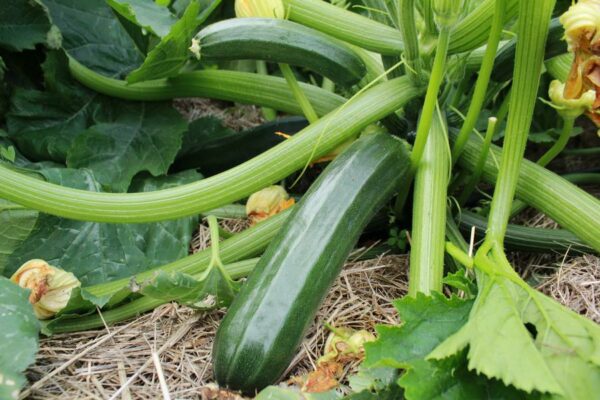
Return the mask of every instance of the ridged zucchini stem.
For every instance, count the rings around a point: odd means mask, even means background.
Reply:
[[[560,135],[556,142],[543,154],[537,162],[538,165],[545,167],[564,150],[571,136],[575,120],[574,118],[563,117],[563,127]],[[511,216],[517,215],[527,207],[527,204],[519,200],[515,200],[511,212]]]
[[[491,206],[488,234],[487,238],[493,243],[502,244],[511,212],[511,208],[517,185],[519,173],[523,158],[529,130],[532,120],[544,58],[545,44],[551,14],[555,0],[542,0],[540,1],[520,1],[519,21],[524,22],[518,24],[518,39],[516,51],[514,76],[506,132],[504,141],[502,162]]]
[[[200,181],[164,190],[132,194],[98,193],[68,188],[35,179],[0,165],[0,197],[21,205],[50,214],[72,219],[98,222],[131,223],[149,222],[173,219],[201,213],[234,202],[260,189],[284,178],[303,167],[310,161],[323,156],[359,132],[368,125],[379,120],[393,112],[420,94],[420,90],[414,87],[408,78],[404,77],[379,84],[359,95],[339,109],[306,128],[291,138],[239,166]],[[271,96],[267,86],[260,89],[264,97]],[[318,93],[326,93],[321,88]],[[219,83],[222,87],[228,83]]]
[[[96,313],[71,319],[64,319],[57,323],[51,325],[48,330],[53,334],[81,331],[88,330],[123,321],[137,316],[141,314],[152,310],[161,305],[167,302],[163,300],[146,297],[142,297],[138,299],[109,310],[103,311],[101,315]],[[259,258],[255,258],[224,265],[223,270],[233,279],[239,279],[248,275],[254,268],[258,262]],[[208,264],[196,266],[202,273]],[[201,273],[193,274],[194,278],[200,278]]]
[[[273,109],[268,107],[261,107],[261,109],[263,116],[267,121],[271,121],[275,120],[277,116],[277,112]],[[268,76],[268,71],[266,62],[263,60],[256,60],[256,72],[261,75]]]
[[[410,257],[409,295],[414,296],[419,292],[429,294],[434,291],[441,292],[444,267],[447,198],[450,162],[450,157],[445,122],[442,118],[440,111],[434,117],[423,156],[419,165],[415,176],[413,209],[412,238]]]
[[[486,98],[486,94],[501,36],[504,23],[504,17],[506,6],[506,0],[496,0],[494,16],[482,64],[481,65],[469,109],[466,116],[457,139],[452,150],[452,158],[454,163],[458,159],[466,141],[472,133]]]
[[[417,32],[415,21],[415,8],[414,0],[398,0],[399,4],[398,9],[399,17],[398,15],[399,27],[404,45],[404,60],[407,64],[406,69],[407,75],[418,84],[421,82],[421,66],[420,53]]]
[[[403,52],[404,46],[400,32],[391,27],[354,13],[340,8],[321,0],[283,0],[290,20],[297,22],[363,48],[385,55],[397,55]],[[482,45],[489,33],[492,23],[495,0],[485,0],[453,28],[452,41],[449,47],[449,53],[454,54],[469,51]],[[519,0],[508,0],[505,23],[516,15],[517,7]]]
[[[251,73],[221,70],[206,70],[184,73],[169,79],[161,79],[133,84],[128,84],[124,81],[105,77],[85,67],[73,59],[69,59],[70,71],[74,78],[84,85],[102,94],[127,100],[152,101],[159,101],[185,97],[203,97],[249,104],[256,104],[292,114],[302,115],[302,110],[291,94],[287,82],[282,78]],[[300,86],[319,115],[324,115],[347,101],[343,97],[309,84],[300,83]]]
[[[482,147],[480,156],[474,169],[471,173],[460,194],[457,200],[459,205],[463,206],[470,197],[481,178],[484,165],[489,153],[490,145],[491,145],[497,124],[497,119],[491,116],[488,120],[488,124],[485,138]]]
[[[411,156],[411,162],[415,172],[420,163],[425,147],[432,123],[434,113],[436,108],[438,93],[444,77],[448,46],[450,37],[450,30],[447,28],[441,28],[440,34],[433,66],[426,94],[416,134],[416,137]]]
[[[236,234],[220,243],[219,254],[222,262],[226,264],[232,263],[261,254],[278,231],[289,214],[288,209],[240,233]],[[178,272],[195,275],[204,271],[210,262],[213,250],[209,248],[163,266],[159,266],[133,276],[88,287],[84,289],[96,297],[110,296],[127,287],[132,279],[141,282],[152,278],[157,271],[172,272]]]
[[[279,63],[279,67],[291,90],[294,97],[298,103],[303,112],[303,114],[306,118],[311,124],[316,122],[319,118],[307,97],[300,86],[293,71],[288,64]]]

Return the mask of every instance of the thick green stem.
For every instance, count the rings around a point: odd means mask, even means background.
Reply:
[[[554,173],[528,160],[523,160],[519,173],[516,190],[517,197],[554,220],[562,227],[570,231],[576,235],[591,247],[600,252],[600,200]],[[483,141],[478,137],[473,137],[468,142],[459,161],[461,167],[470,171],[474,169],[480,157]],[[497,163],[502,162],[502,150],[493,144],[490,148],[490,152],[483,169],[483,180],[491,184],[496,184],[499,172]]]
[[[475,168],[471,173],[469,178],[464,187],[458,199],[459,205],[463,206],[469,198],[479,181],[483,172],[483,167],[488,156],[489,151],[495,131],[497,119],[493,117],[488,119],[488,125],[480,156]]]
[[[398,11],[399,28],[401,33],[404,44],[404,60],[407,64],[406,69],[407,75],[417,83],[419,83],[421,79],[421,67],[419,55],[420,55],[417,31],[415,21],[415,8],[414,0],[398,0],[399,4]]]
[[[289,87],[285,79],[257,74],[234,71],[218,70],[206,70],[184,73],[169,79],[162,79],[134,84],[128,84],[124,81],[106,77],[95,72],[78,63],[75,59],[70,59],[69,66],[73,77],[84,85],[100,93],[110,96],[128,100],[151,101],[169,100],[174,98],[191,97],[206,97],[216,99],[265,106],[291,114],[302,115],[302,110],[291,94]],[[300,86],[319,115],[324,115],[344,103],[346,99],[340,96],[310,84],[300,83]]]
[[[545,45],[551,13],[554,5],[554,0],[541,0],[539,1],[521,1],[519,13],[518,38],[515,61],[515,67],[506,133],[504,142],[502,162],[498,179],[491,206],[489,228],[487,237],[491,242],[502,243],[510,216],[511,208],[517,185],[518,177],[524,154],[527,138],[533,115],[544,57]]]
[[[275,120],[277,116],[277,112],[274,109],[266,107],[262,107],[261,109],[264,117],[267,121],[271,121]],[[256,60],[257,73],[266,76],[268,76],[268,71],[266,63],[264,60]]]
[[[287,140],[256,157],[232,169],[196,182],[160,191],[128,194],[100,193],[72,189],[34,179],[0,164],[0,197],[30,208],[66,218],[97,222],[136,223],[173,219],[200,213],[237,201],[264,187],[279,181],[305,166],[312,159],[318,159],[355,135],[370,124],[379,120],[400,108],[421,93],[407,78],[398,78],[378,85],[362,93],[339,109],[331,113]],[[260,88],[262,93],[268,92],[268,88]]]
[[[302,109],[303,113],[306,118],[311,124],[316,122],[319,118],[317,114],[305,94],[301,88],[291,67],[287,64],[279,64],[280,69],[290,88],[292,92],[294,97]]]
[[[427,294],[442,290],[446,223],[447,197],[450,161],[445,123],[439,112],[434,117],[424,153],[416,174],[415,179],[412,232],[412,241],[410,259],[409,295],[415,296],[419,292]]]
[[[97,314],[71,319],[60,320],[60,323],[53,324],[50,329],[53,334],[81,331],[102,327],[106,324],[110,325],[119,322],[135,317],[141,314],[152,310],[161,305],[167,303],[163,300],[144,297],[107,311],[103,311],[101,315]],[[224,271],[235,280],[246,276],[252,271],[259,259],[255,258],[230,264],[224,265]],[[200,274],[195,274],[194,277],[198,278]]]
[[[506,5],[506,0],[496,0],[495,12],[491,30],[482,64],[479,71],[479,75],[477,80],[468,112],[452,151],[452,158],[454,162],[457,160],[469,136],[471,135],[477,121],[486,98],[486,93],[493,68],[497,50],[501,35],[504,22],[504,17]]]
[[[444,27],[440,32],[440,36],[432,70],[416,135],[416,137],[411,157],[411,161],[414,172],[419,164],[424,151],[437,103],[437,98],[444,76],[447,53],[450,36],[450,30]]]
[[[572,118],[563,118],[563,128],[558,139],[554,144],[547,152],[543,154],[537,162],[538,165],[545,167],[557,156],[563,151],[571,136],[575,120]],[[516,215],[523,211],[528,205],[520,200],[516,200],[513,205],[511,212],[511,217]]]

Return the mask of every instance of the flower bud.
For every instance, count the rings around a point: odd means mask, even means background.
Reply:
[[[445,27],[448,28],[453,26],[457,21],[460,14],[463,9],[463,0],[434,0],[432,6],[434,13],[434,19],[439,28]]]
[[[268,218],[294,205],[295,201],[292,197],[291,199],[288,194],[282,186],[270,186],[259,191],[251,195],[248,200],[246,206],[246,213],[252,225]]]
[[[554,107],[563,118],[575,119],[584,113],[591,110],[596,99],[596,94],[594,90],[589,90],[585,92],[578,98],[565,98],[565,86],[566,85],[557,80],[551,82],[548,93]]]
[[[235,0],[235,12],[237,17],[271,18],[280,19],[285,19],[285,10],[283,2],[280,0]]]
[[[73,274],[52,266],[43,260],[33,259],[24,264],[12,275],[11,280],[21,287],[31,290],[29,300],[38,319],[47,319],[52,317],[66,306],[70,298],[72,290],[81,285],[79,281]]]

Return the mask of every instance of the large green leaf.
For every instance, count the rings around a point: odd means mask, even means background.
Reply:
[[[0,238],[2,239],[0,242],[0,275],[2,275],[8,260],[13,252],[23,241],[27,239],[33,228],[39,214],[35,211],[26,209],[22,207],[4,200],[0,199]]]
[[[38,346],[39,323],[34,314],[28,299],[28,291],[20,288],[4,277],[0,277],[0,399],[17,399],[21,388],[25,382],[25,378],[22,373],[34,361]]]
[[[21,51],[27,49],[34,49],[36,44],[44,43],[54,48],[58,48],[61,42],[61,38],[60,34],[56,29],[52,29],[52,24],[50,23],[46,9],[36,0],[14,0],[12,1],[6,1],[1,5],[0,20],[0,47],[4,47],[14,51]]]
[[[127,191],[133,177],[142,171],[147,171],[156,176],[165,174],[168,170],[181,146],[182,137],[187,128],[187,122],[167,103],[138,103],[114,102],[111,106],[112,115],[97,118],[97,123],[76,138],[68,152],[67,165],[72,168],[87,168],[93,171],[96,178],[104,187],[112,191],[123,192]]]
[[[405,399],[431,400],[436,399],[524,399],[526,394],[505,386],[498,382],[476,374],[468,370],[466,356],[462,353],[442,362],[426,361],[427,355],[453,333],[459,331],[466,322],[473,305],[473,300],[464,300],[453,297],[449,299],[438,293],[429,297],[419,293],[416,297],[406,297],[394,303],[403,321],[401,326],[382,326],[377,328],[379,337],[377,341],[365,345],[367,355],[365,365],[370,366],[390,366],[407,370],[397,382],[404,390]]]
[[[162,38],[168,34],[172,25],[178,20],[170,13],[168,8],[159,5],[152,1],[144,0],[107,0],[108,4],[116,11],[125,18],[142,28]]]
[[[150,51],[142,66],[129,74],[126,80],[130,83],[175,76],[185,64],[190,57],[190,53],[188,49],[191,44],[191,40],[201,22],[197,17],[201,7],[197,1],[192,1],[179,21],[173,25],[169,34],[164,37],[159,44]]]
[[[108,4],[103,0],[42,0],[48,8],[53,23],[58,26],[63,36],[63,47],[67,53],[89,68],[106,76],[121,78],[142,63],[144,57],[137,47]]]
[[[566,308],[555,301],[532,289],[515,274],[509,276],[499,275],[489,276],[481,273],[478,280],[481,289],[469,316],[469,320],[462,328],[439,345],[428,357],[432,359],[441,360],[454,355],[468,348],[469,369],[503,381],[506,385],[511,385],[528,392],[534,390],[549,393],[555,398],[587,399],[591,393],[600,393],[600,326]]]
[[[13,272],[23,263],[34,258],[40,258],[75,274],[81,281],[84,286],[92,285],[130,276],[156,266],[163,265],[188,255],[191,236],[197,224],[197,218],[193,217],[178,220],[149,224],[101,224],[68,220],[46,215],[40,215],[34,230],[28,239],[14,251],[9,260],[9,273]],[[94,191],[98,191],[100,187],[91,171],[59,168],[47,168],[40,171],[48,181],[65,186]],[[171,176],[159,178],[139,178],[134,181],[132,189],[138,191],[148,191],[164,188],[172,187],[200,179],[199,175],[192,170]]]

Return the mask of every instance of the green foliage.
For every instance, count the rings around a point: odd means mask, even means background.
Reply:
[[[38,346],[39,323],[28,300],[29,292],[17,286],[4,277],[0,277],[0,399],[17,399],[21,388],[25,382],[25,378],[22,372],[34,361]]]
[[[159,44],[151,50],[142,65],[127,76],[127,83],[133,83],[155,79],[175,76],[186,63],[191,55],[189,48],[191,44],[191,40],[201,22],[197,17],[201,7],[197,1],[192,1],[187,8],[180,20],[173,25],[168,35],[164,36]]]
[[[61,36],[56,29],[53,29],[48,17],[47,11],[38,0],[30,0],[28,1],[7,1],[2,4],[2,11],[0,14],[0,48],[4,47],[14,51],[30,50],[34,49],[36,44],[47,44],[51,47],[55,48],[60,47]]]
[[[293,388],[289,388],[278,386],[269,386],[261,391],[255,398],[255,400],[269,400],[273,399],[280,400],[334,400],[341,399],[341,395],[335,391],[324,392],[322,393],[305,393]]]
[[[140,27],[156,35],[161,38],[168,34],[172,25],[178,20],[169,12],[168,8],[159,5],[151,1],[143,0],[107,0],[108,4],[117,12],[125,18]]]
[[[35,227],[27,239],[14,250],[8,260],[7,273],[12,273],[25,262],[34,258],[41,258],[76,275],[84,286],[92,285],[130,276],[153,267],[169,263],[188,254],[188,244],[197,223],[196,217],[150,224],[104,224],[84,222],[63,219],[43,214],[37,220]],[[48,181],[71,187],[100,192],[100,185],[91,171],[59,168],[46,168],[39,171]],[[201,177],[192,170],[168,177],[158,178],[137,178],[132,186],[133,191],[149,191],[175,186],[197,180]],[[10,224],[18,224],[18,220],[9,220]]]
[[[38,215],[38,211],[28,210],[7,201],[0,199],[0,236],[2,239],[0,242],[0,275],[3,275],[4,270],[7,266],[8,260],[15,249],[19,247],[24,240],[28,237],[35,225]]]
[[[43,0],[49,11],[52,21],[61,31],[63,38],[63,49],[82,64],[95,71],[107,76],[119,78],[136,68],[143,62],[144,57],[137,47],[108,4],[103,0]]]

